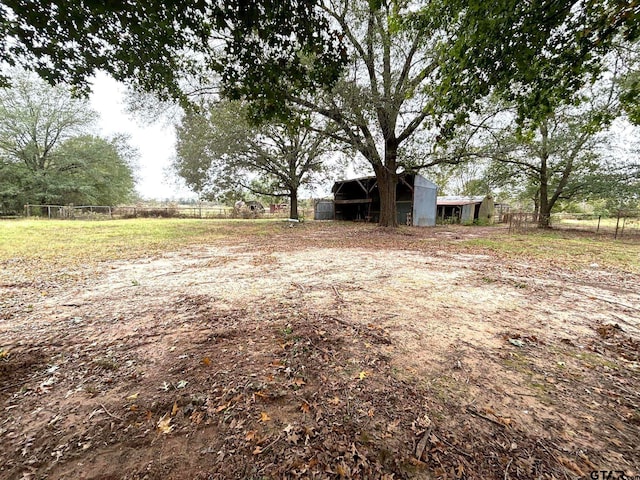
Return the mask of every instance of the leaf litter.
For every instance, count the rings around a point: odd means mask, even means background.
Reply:
[[[598,470],[620,470],[637,475],[640,414],[637,319],[627,306],[640,304],[637,291],[623,286],[639,284],[637,274],[612,270],[594,287],[594,273],[571,270],[569,289],[566,269],[537,262],[516,265],[483,250],[461,249],[456,243],[464,234],[483,235],[483,229],[460,229],[452,237],[437,229],[406,235],[357,226],[339,229],[303,226],[270,238],[247,238],[244,245],[203,246],[199,251],[171,252],[157,258],[112,262],[91,277],[79,271],[68,283],[40,294],[47,279],[6,289],[0,335],[1,361],[0,478],[527,478],[570,478]],[[604,293],[615,294],[620,304],[600,301]],[[136,288],[123,292],[129,278],[140,279]],[[161,266],[172,272],[159,278]],[[268,263],[255,260],[268,254]]]

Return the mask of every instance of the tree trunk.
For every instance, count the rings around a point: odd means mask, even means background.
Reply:
[[[539,201],[538,228],[550,228],[550,217],[552,206],[549,202],[548,191],[548,186],[546,172],[546,164],[541,177]]]
[[[385,166],[380,166],[375,169],[376,176],[380,198],[380,211],[379,226],[386,227],[398,227],[397,216],[396,191],[398,180],[398,175],[393,171],[388,170]]]
[[[549,203],[548,181],[549,183],[548,166],[548,159],[549,155],[548,150],[548,129],[546,119],[540,126],[540,131],[542,139],[542,147],[540,155],[540,172],[539,177],[540,181],[539,190],[539,207],[538,228],[550,228],[550,214],[553,205]]]
[[[291,189],[290,192],[290,214],[289,218],[294,219],[298,219],[298,202],[297,189]]]

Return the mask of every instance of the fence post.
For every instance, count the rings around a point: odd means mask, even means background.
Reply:
[[[596,233],[600,232],[599,231],[601,219],[601,215],[598,216],[598,221]]]
[[[50,205],[47,205],[48,214],[48,218],[51,219],[51,209]]]

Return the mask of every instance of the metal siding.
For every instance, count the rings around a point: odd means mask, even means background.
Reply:
[[[314,220],[334,220],[334,201],[320,201],[315,204]]]
[[[413,225],[423,227],[436,225],[437,207],[437,186],[422,176],[416,174],[414,188],[413,217]]]
[[[467,204],[462,206],[461,220],[460,218],[461,223],[471,223],[474,221],[475,205],[476,204]]]

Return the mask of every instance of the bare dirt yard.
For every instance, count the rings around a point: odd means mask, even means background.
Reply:
[[[0,321],[0,479],[216,479],[220,478],[501,479],[637,478],[640,473],[640,277],[637,268],[560,260],[540,241],[539,252],[520,255],[486,247],[481,239],[517,244],[523,239],[500,228],[441,227],[390,232],[369,226],[310,223],[289,228],[279,223],[264,234],[242,232],[135,260],[107,261],[26,281],[21,258],[2,261]],[[603,248],[614,240],[599,240],[589,248]],[[640,253],[638,242],[627,247]]]

